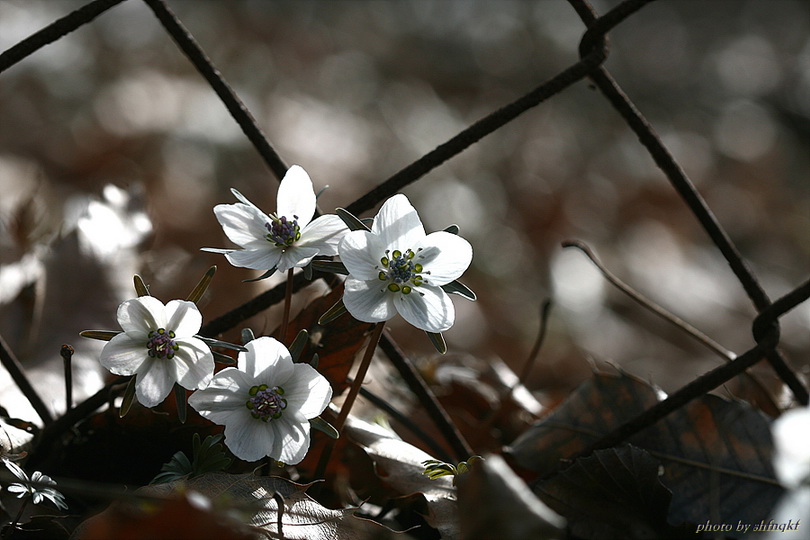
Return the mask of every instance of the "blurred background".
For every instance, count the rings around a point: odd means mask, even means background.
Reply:
[[[220,268],[201,308],[209,321],[280,282],[276,279],[244,284],[260,273],[230,267],[223,256],[199,251],[200,247],[231,247],[212,214],[214,204],[235,202],[228,188],[235,187],[267,212],[274,210],[278,183],[223,106],[141,1],[129,0],[0,74],[0,333],[57,410],[62,409],[61,343],[76,347],[78,397],[95,391],[103,379],[95,361],[102,344],[78,337],[83,329],[116,329],[115,307],[133,294],[132,275],[139,272],[162,301],[185,296],[212,263]],[[548,337],[527,385],[551,405],[599,367],[616,366],[671,391],[722,361],[679,331],[652,317],[607,284],[581,252],[559,246],[566,239],[584,240],[618,276],[736,353],[753,345],[749,324],[756,312],[726,263],[647,153],[607,101],[584,80],[541,104],[405,189],[430,232],[456,222],[475,249],[473,265],[463,279],[480,297],[475,304],[456,297],[457,323],[445,336],[452,352],[501,359],[519,371],[537,335],[541,302],[553,299]],[[583,25],[566,1],[243,1],[169,0],[169,4],[245,103],[285,162],[304,166],[323,193],[318,204],[326,212],[351,203],[380,182],[498,107],[509,103],[576,62]],[[708,202],[773,299],[806,280],[810,254],[810,6],[806,2],[661,0],[642,9],[611,32],[607,67],[653,126]],[[86,3],[69,0],[0,0],[0,51]],[[804,305],[782,319],[782,343],[792,365],[805,375],[810,344],[810,305]],[[396,321],[391,333],[414,356],[433,362],[436,356],[424,335]],[[0,392],[12,415],[35,419],[3,371]],[[270,309],[248,323],[258,335],[279,324],[279,309]],[[759,365],[753,370],[778,394],[771,369]],[[313,288],[296,299],[295,310],[324,289]],[[593,1],[601,14],[619,2]]]

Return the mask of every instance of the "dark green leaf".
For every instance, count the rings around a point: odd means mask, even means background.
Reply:
[[[433,345],[440,354],[444,354],[447,352],[447,348],[446,343],[441,333],[437,333],[425,332]]]
[[[197,304],[207,290],[217,269],[217,266],[211,266],[188,296],[187,300]]]
[[[320,431],[324,433],[333,439],[338,439],[340,434],[336,428],[326,421],[320,417],[316,417],[309,420],[311,427]]]
[[[468,299],[469,300],[474,301],[478,298],[473,291],[458,281],[454,281],[445,285],[441,286],[442,290],[449,294],[456,294]]]
[[[360,230],[370,231],[370,228],[361,220],[352,214],[348,211],[342,208],[337,208],[335,212],[344,222],[351,231]]]
[[[140,276],[136,274],[134,277],[134,286],[136,293],[139,297],[144,296],[148,296],[150,295],[148,287]]]
[[[309,335],[306,329],[301,329],[296,336],[289,348],[289,349],[293,362],[297,362],[300,358],[302,352],[307,344],[309,337]]]
[[[343,302],[342,298],[341,298],[318,319],[318,324],[323,326],[336,319],[347,311]]]

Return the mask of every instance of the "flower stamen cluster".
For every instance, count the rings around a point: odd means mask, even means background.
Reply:
[[[292,221],[289,221],[286,216],[277,217],[271,215],[271,221],[265,224],[268,233],[266,237],[268,241],[273,242],[275,246],[283,249],[288,248],[301,238],[300,227],[298,223],[298,216],[294,215]]]
[[[378,277],[381,281],[390,281],[386,288],[392,292],[401,292],[406,295],[413,291],[413,287],[418,287],[427,282],[422,274],[423,270],[423,264],[413,262],[414,258],[420,259],[415,254],[421,252],[422,248],[419,248],[416,253],[410,249],[403,254],[400,250],[386,250],[386,255],[380,259],[381,264],[384,269],[379,272]],[[424,273],[429,275],[429,271]]]
[[[283,411],[287,408],[287,400],[281,396],[284,394],[284,390],[281,386],[276,386],[269,388],[267,384],[260,384],[262,385],[252,386],[248,392],[251,397],[246,402],[246,407],[251,410],[251,414],[254,418],[259,419],[265,422],[278,419],[282,416]]]
[[[160,328],[149,332],[147,336],[149,339],[146,345],[148,352],[148,356],[152,358],[168,359],[172,359],[180,347],[175,343],[174,339],[176,335],[174,331],[168,331],[164,328]]]

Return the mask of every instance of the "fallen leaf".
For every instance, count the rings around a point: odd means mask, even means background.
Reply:
[[[460,516],[464,516],[460,525],[460,539],[465,540],[475,540],[486,538],[549,540],[567,538],[565,531],[565,520],[535,496],[529,488],[512,470],[499,455],[487,455],[484,459],[476,462],[468,473],[461,474],[458,479],[458,504]]]

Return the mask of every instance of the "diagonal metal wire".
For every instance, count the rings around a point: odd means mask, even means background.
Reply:
[[[609,73],[603,66],[598,66],[589,77],[605,96],[614,108],[625,120],[698,220],[712,241],[719,249],[759,313],[771,306],[770,300],[754,274],[691,181],[663,144],[654,129],[633,104]],[[796,400],[803,405],[808,404],[808,391],[787,364],[779,351],[775,347],[767,351],[766,358],[779,376],[792,391]],[[570,0],[585,24],[592,28],[597,27],[601,21],[590,8],[586,9],[582,0]],[[586,57],[591,51],[587,32],[581,43],[580,54]],[[775,319],[772,324],[779,324]]]
[[[59,19],[3,52],[0,56],[0,72],[2,72],[43,47],[56,41],[67,34],[88,23],[107,10],[124,1],[125,0],[95,0]]]

